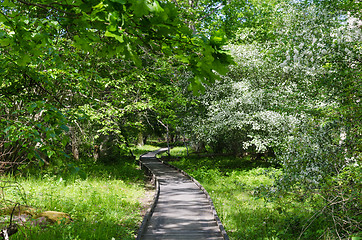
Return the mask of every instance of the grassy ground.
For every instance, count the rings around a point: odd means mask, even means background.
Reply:
[[[153,195],[153,190],[149,189],[149,198],[146,197],[147,187],[144,180],[143,171],[137,169],[137,167],[132,161],[126,161],[111,165],[105,165],[100,163],[94,164],[83,164],[81,168],[87,173],[87,179],[82,179],[76,175],[34,174],[30,176],[4,177],[0,178],[6,190],[5,198],[35,207],[40,211],[48,210],[65,212],[70,214],[73,220],[70,224],[65,224],[48,226],[44,228],[36,227],[22,227],[18,233],[13,235],[11,239],[35,239],[40,240],[59,239],[63,240],[68,239],[134,239],[135,235],[142,220],[142,213],[148,200],[152,199]],[[18,188],[10,187],[9,183],[5,184],[5,181],[15,181],[23,188],[20,192]]]
[[[262,161],[252,161],[248,158],[218,157],[191,157],[193,156],[176,161],[170,163],[184,170],[200,182],[211,195],[219,216],[231,239],[298,239],[300,234],[309,222],[309,220],[313,215],[310,203],[296,200],[291,197],[286,196],[276,200],[266,199],[259,194],[262,186],[270,186],[273,182],[272,175],[281,171]],[[304,232],[300,239],[329,239],[327,236],[321,237],[319,233],[324,227],[322,222],[318,220],[309,226],[308,230]]]
[[[140,159],[139,158],[141,155],[151,151],[154,151],[160,148],[159,146],[149,145],[145,145],[143,146],[135,146],[131,148],[131,149],[133,153],[136,157],[136,159]]]
[[[74,166],[70,166],[66,169],[53,170],[48,173],[33,173],[26,176],[1,177],[0,182],[5,198],[35,207],[40,211],[49,210],[66,212],[70,214],[74,221],[69,224],[53,225],[45,228],[35,227],[24,227],[10,239],[38,239],[43,240],[54,239],[134,239],[141,221],[144,207],[153,196],[153,190],[145,184],[143,172],[138,169],[133,160],[124,160],[117,164],[109,165],[98,163],[80,164],[81,171]],[[267,186],[273,183],[272,174],[279,174],[279,170],[262,161],[253,161],[248,158],[186,156],[186,149],[182,147],[176,147],[171,150],[171,156],[183,156],[170,163],[184,170],[197,179],[207,190],[212,198],[218,213],[226,229],[231,240],[242,239],[297,239],[313,214],[310,204],[306,201],[298,201],[290,197],[286,196],[276,200],[265,199],[259,194],[260,186]],[[321,221],[315,221],[299,239],[333,239],[326,236],[320,237],[319,231],[323,228]],[[142,147],[133,148],[133,152],[137,158],[145,152],[157,150],[160,146],[146,145]],[[5,181],[17,181],[24,190],[18,188]],[[80,178],[82,170],[87,173],[87,178]],[[163,153],[164,159],[173,159]]]

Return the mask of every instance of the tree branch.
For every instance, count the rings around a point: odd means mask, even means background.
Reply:
[[[196,20],[199,22],[206,18],[207,17],[208,17],[214,13],[222,7],[223,7],[223,5],[221,2],[218,6],[213,9],[214,10],[210,12],[202,17]]]
[[[49,92],[49,91],[36,81],[34,81],[34,84],[41,88],[44,91],[55,99],[57,103],[58,102],[61,106],[61,107],[66,108],[67,108],[57,97],[52,95],[53,94]],[[26,74],[24,74],[27,78],[32,79],[29,75],[25,73]]]

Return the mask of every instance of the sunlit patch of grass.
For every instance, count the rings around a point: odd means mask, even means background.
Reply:
[[[150,145],[145,145],[141,146],[137,146],[131,147],[131,149],[133,153],[136,157],[138,160],[141,155],[146,153],[149,152],[157,150],[161,147],[158,146]]]
[[[182,156],[187,156],[187,149],[185,147],[181,147],[177,146],[175,147],[174,147],[170,150],[170,154],[173,156],[184,157]],[[191,150],[191,149],[189,148],[188,150],[190,154]]]
[[[131,147],[131,149],[133,153],[136,157],[138,160],[141,155],[149,152],[158,150],[158,149],[167,147],[167,143],[165,142],[157,145],[151,145],[135,146]],[[170,153],[171,156],[174,157],[182,157],[187,156],[187,150],[185,147],[175,146],[171,146]],[[157,157],[164,157],[168,156],[168,152],[159,153]],[[189,153],[193,152],[192,151],[189,147]]]
[[[188,155],[187,153],[187,149],[185,147],[175,146],[170,149],[170,156],[168,154],[168,152],[164,152],[158,155],[158,157],[172,157],[170,158],[174,159],[176,157],[184,157]],[[193,151],[190,149],[188,149],[189,153],[189,154]]]
[[[145,184],[143,180],[143,171],[137,169],[137,165],[127,162],[120,164],[115,164],[110,166],[101,164],[92,164],[84,167],[88,174],[87,178],[83,180],[76,176],[63,178],[61,175],[45,174],[38,174],[37,176],[17,177],[3,177],[2,179],[15,180],[22,186],[26,195],[26,204],[35,207],[41,211],[58,211],[70,214],[73,220],[70,224],[64,225],[50,225],[44,228],[30,227],[22,227],[18,233],[13,235],[11,239],[47,239],[45,240],[54,239],[133,239],[142,220],[141,212],[143,207],[140,201],[145,195]],[[121,174],[132,170],[133,177],[128,174],[122,176]],[[8,193],[7,198],[12,199],[17,198]],[[95,171],[97,167],[100,171]]]

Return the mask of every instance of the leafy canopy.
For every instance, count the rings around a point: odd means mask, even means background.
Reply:
[[[122,0],[60,1],[56,2],[49,0],[26,1],[22,0],[15,2],[7,0],[3,0],[0,10],[0,46],[6,49],[7,57],[2,59],[5,67],[11,62],[20,68],[39,63],[36,60],[43,55],[51,55],[53,61],[61,61],[52,51],[58,51],[56,47],[61,39],[66,39],[72,42],[73,47],[80,49],[86,53],[121,57],[132,60],[137,66],[141,66],[140,55],[152,53],[159,55],[173,56],[187,65],[192,72],[194,77],[190,79],[193,90],[199,91],[204,83],[211,83],[218,78],[217,73],[223,74],[227,71],[227,67],[232,61],[227,53],[221,49],[226,40],[222,31],[209,32],[209,37],[194,34],[187,24],[179,17],[179,10],[173,3],[144,0],[132,1]]]

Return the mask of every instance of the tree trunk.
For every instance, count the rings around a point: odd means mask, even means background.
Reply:
[[[12,224],[7,227],[2,229],[0,233],[0,237],[1,236],[3,240],[9,240],[9,236],[10,236],[18,232],[18,228],[16,224],[12,223],[14,224]]]
[[[74,127],[70,127],[69,129],[71,134],[71,140],[72,152],[74,159],[79,160],[79,145],[78,140],[76,136],[76,132]]]
[[[137,146],[141,147],[144,146],[144,137],[142,132],[139,132],[137,138]]]

